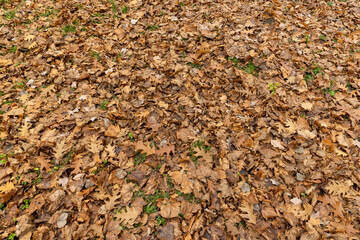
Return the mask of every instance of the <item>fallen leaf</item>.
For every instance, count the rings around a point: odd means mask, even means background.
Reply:
[[[276,140],[271,140],[271,145],[276,148],[283,149],[281,150],[285,149],[283,145],[282,145],[280,141]]]

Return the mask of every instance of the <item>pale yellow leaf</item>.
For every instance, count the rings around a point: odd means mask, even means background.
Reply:
[[[313,103],[307,102],[302,102],[301,105],[302,108],[306,110],[311,110],[313,106]]]
[[[54,151],[54,155],[57,160],[60,160],[63,156],[66,149],[65,139],[63,139],[60,143],[56,143],[58,144],[53,148]]]
[[[105,149],[109,154],[109,156],[114,158],[115,156],[116,158],[115,148],[116,147],[110,144],[108,144]]]
[[[28,121],[25,121],[23,125],[20,128],[19,132],[20,136],[24,138],[29,136],[29,129],[30,125]]]
[[[241,217],[247,220],[248,223],[256,224],[256,216],[253,212],[253,205],[246,201],[243,201],[241,205],[240,206],[241,211],[245,213],[239,215],[241,216]]]
[[[299,135],[307,139],[312,139],[316,137],[316,135],[310,131],[306,129],[302,130],[299,130],[297,131]]]
[[[14,184],[11,182],[7,182],[7,183],[1,186],[0,187],[0,192],[5,193],[11,191],[13,188],[14,190]]]
[[[282,145],[280,141],[276,140],[271,140],[271,145],[276,148],[283,149],[285,149],[283,145]]]
[[[88,145],[88,150],[94,154],[100,153],[100,152],[103,148],[103,147],[100,140],[97,140],[97,137],[99,136],[94,135],[90,137],[90,141]]]
[[[293,121],[291,119],[287,119],[289,120],[286,120],[285,124],[288,128],[285,129],[290,133],[295,133],[298,128],[297,124]]]
[[[35,39],[35,35],[26,35],[24,39],[27,41],[31,41]]]
[[[12,64],[13,63],[11,59],[0,58],[0,66],[8,66]]]
[[[330,194],[337,196],[346,196],[350,190],[353,183],[351,180],[346,180],[348,181],[340,182],[332,181],[324,188],[329,191]]]
[[[120,213],[116,213],[115,216],[120,222],[120,223],[124,225],[129,225],[130,227],[133,223],[134,224],[135,219],[138,217],[141,212],[137,211],[134,207],[127,207]]]

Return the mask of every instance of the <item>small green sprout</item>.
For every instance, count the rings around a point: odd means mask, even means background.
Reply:
[[[23,200],[24,206],[23,205],[21,209],[23,210],[28,209],[31,202],[31,199],[25,199]]]
[[[135,140],[133,135],[134,134],[130,132],[128,135],[131,141],[133,142]]]
[[[108,107],[109,102],[105,100],[103,100],[100,106],[101,109],[103,110],[107,110],[107,105]]]
[[[276,91],[276,89],[279,84],[280,83],[274,83],[276,84],[270,83],[269,84],[269,88],[271,92],[272,95],[274,95]]]

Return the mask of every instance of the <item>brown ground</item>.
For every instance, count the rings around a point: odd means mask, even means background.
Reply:
[[[294,239],[360,239],[360,173],[359,169],[360,105],[360,8],[357,0],[322,1],[318,0],[218,1],[119,1],[115,0],[21,1],[0,0],[0,206],[2,213],[0,219],[0,239]]]

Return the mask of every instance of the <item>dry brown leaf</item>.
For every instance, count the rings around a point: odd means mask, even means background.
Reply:
[[[108,144],[105,149],[109,154],[109,156],[115,158],[116,156],[115,150],[115,146],[111,145],[112,144]]]
[[[240,214],[241,217],[246,220],[246,222],[253,224],[256,224],[256,220],[257,218],[255,214],[253,212],[253,205],[246,201],[243,201],[240,206],[240,210],[245,213]]]
[[[271,145],[276,148],[283,149],[281,150],[285,149],[281,142],[277,140],[271,140]]]
[[[295,133],[298,129],[298,127],[296,123],[290,119],[287,119],[285,123],[285,124],[288,128],[285,129],[290,133]]]
[[[20,137],[24,138],[28,137],[30,133],[29,132],[30,123],[27,121],[26,120],[20,129],[19,133]]]
[[[302,104],[301,102],[301,107],[306,110],[311,110],[313,106],[313,103],[307,102],[303,102]]]
[[[65,152],[68,148],[65,142],[67,141],[64,139],[59,143],[58,142],[54,148],[53,147],[54,153],[54,155],[57,161],[58,164],[59,162],[59,160],[61,160],[63,156],[65,153]]]
[[[193,184],[190,180],[184,173],[183,171],[174,171],[169,174],[176,184],[180,185],[181,187],[181,191],[184,193],[191,193],[193,188]]]
[[[169,203],[161,205],[160,208],[160,212],[161,216],[167,219],[170,218],[178,217],[178,216],[180,212],[180,202],[169,202]]]
[[[135,219],[139,216],[141,212],[139,212],[133,207],[124,207],[126,208],[121,211],[123,212],[119,212],[115,214],[116,219],[119,220],[120,223],[126,226],[130,226],[135,223]]]
[[[38,163],[39,161],[40,166],[40,170],[44,170],[44,169],[48,172],[49,172],[53,169],[52,168],[53,165],[48,162],[44,156],[39,156],[37,159]]]
[[[0,66],[8,66],[12,64],[13,63],[11,59],[0,58]]]
[[[154,116],[149,115],[148,117],[147,115],[147,123],[148,127],[152,129],[154,131],[158,131],[161,126],[161,124],[159,124]]]
[[[183,128],[177,131],[177,137],[182,141],[186,142],[195,138],[195,136],[191,130],[184,128]]]
[[[142,141],[138,142],[134,144],[133,144],[135,148],[135,151],[141,150],[149,155],[157,153],[156,152],[156,151],[155,147],[151,147],[151,144],[146,145],[142,142],[140,142]]]
[[[102,142],[99,140],[97,140],[98,136],[94,135],[92,136],[91,136],[89,141],[88,146],[89,151],[93,153],[93,154],[97,154],[101,152],[100,151],[103,149]]]
[[[14,185],[12,182],[6,182],[4,185],[0,186],[0,191],[1,193],[5,193],[10,191],[14,189],[15,186]]]
[[[159,148],[160,149],[156,149],[155,152],[156,154],[161,156],[162,155],[165,153],[167,156],[168,157],[169,157],[171,152],[174,154],[175,152],[175,145],[171,144],[164,144],[164,146]]]
[[[340,196],[342,197],[347,196],[353,184],[354,183],[350,180],[347,180],[343,182],[337,182],[333,180],[324,188],[329,191],[329,193],[334,195],[336,196]]]

